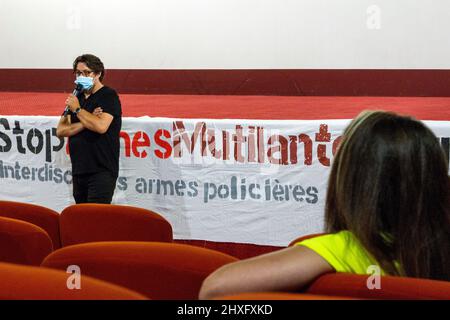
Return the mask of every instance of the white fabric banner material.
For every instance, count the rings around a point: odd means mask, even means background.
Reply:
[[[141,117],[137,118],[124,118],[121,135],[120,171],[113,203],[136,206],[152,210],[164,216],[172,225],[175,239],[197,239],[213,241],[283,246],[300,235],[323,232],[323,214],[327,181],[331,163],[343,130],[350,120],[298,120],[294,121],[177,119]],[[23,116],[0,116],[0,199],[27,202],[46,206],[59,212],[73,203],[71,164],[68,154],[67,141],[56,137],[56,127],[59,117]],[[424,121],[439,138],[447,154],[450,137],[450,121]]]

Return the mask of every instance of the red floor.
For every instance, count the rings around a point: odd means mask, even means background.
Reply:
[[[395,111],[399,113],[411,115],[423,120],[450,120],[450,98],[432,97],[309,97],[261,96],[219,96],[197,95],[143,95],[125,94],[120,95],[124,117],[134,117],[146,115],[153,117],[232,119],[347,119],[355,117],[362,109],[379,109]],[[30,93],[0,92],[0,115],[61,115],[67,94],[61,93]]]

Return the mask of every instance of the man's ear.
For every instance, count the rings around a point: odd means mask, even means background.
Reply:
[[[101,73],[97,74],[94,74],[94,82],[96,83],[100,82],[100,79]]]

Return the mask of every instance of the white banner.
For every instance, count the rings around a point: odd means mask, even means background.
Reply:
[[[300,235],[323,232],[323,213],[327,181],[331,162],[343,130],[350,120],[299,120],[293,121],[176,119],[143,117],[139,118],[124,118],[121,136],[120,172],[113,203],[130,205],[149,209],[163,215],[172,225],[175,239],[197,239],[213,241],[283,246]],[[71,165],[66,141],[56,137],[56,127],[59,117],[13,116],[0,116],[0,199],[27,202],[46,206],[59,212],[73,203]],[[424,121],[438,137],[447,153],[450,139],[450,121]]]

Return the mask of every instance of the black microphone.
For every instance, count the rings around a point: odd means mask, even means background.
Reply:
[[[75,96],[77,96],[80,91],[81,93],[82,88],[82,85],[81,84],[77,84],[75,88],[72,93]],[[66,106],[63,114],[64,117],[67,116],[70,110],[69,106]]]

